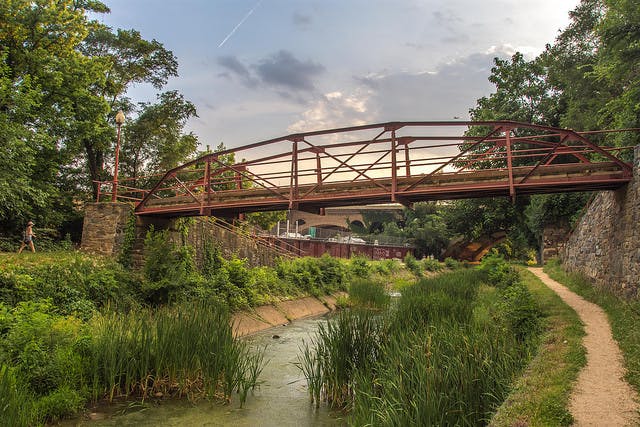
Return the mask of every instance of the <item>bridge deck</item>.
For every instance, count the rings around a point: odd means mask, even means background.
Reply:
[[[375,179],[375,184],[369,180],[324,183],[319,186],[315,184],[301,184],[297,188],[298,197],[292,198],[296,209],[316,212],[323,207],[387,203],[393,201],[407,204],[419,201],[504,196],[510,196],[511,188],[508,169],[497,170],[476,170],[436,174],[429,176],[397,177],[397,190],[393,191],[393,180],[389,178]],[[273,189],[255,188],[195,193],[158,199],[149,199],[143,209],[137,212],[141,215],[210,215],[229,217],[242,212],[284,210],[289,209],[291,188],[287,185]],[[613,162],[581,163],[539,166],[534,170],[533,166],[513,168],[513,188],[518,195],[560,192],[608,190],[616,189],[629,182],[630,177]]]
[[[601,147],[587,139],[586,135],[598,135],[601,131],[580,133],[572,130],[510,121],[489,122],[390,122],[295,134],[207,154],[168,171],[149,188],[137,188],[147,182],[144,178],[98,183],[98,198],[107,195],[135,201],[137,215],[177,216],[206,215],[229,217],[245,212],[294,209],[316,212],[325,207],[389,203],[409,204],[420,201],[523,195],[544,193],[617,189],[632,178],[632,165],[626,161],[633,147]],[[103,185],[112,192],[100,192]],[[118,185],[125,194],[117,194]]]

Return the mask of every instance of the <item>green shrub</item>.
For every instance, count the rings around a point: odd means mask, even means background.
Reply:
[[[415,276],[420,277],[422,276],[422,270],[420,265],[416,259],[411,253],[407,253],[407,254],[404,259],[404,263],[406,268],[414,274]]]
[[[349,263],[349,267],[351,272],[353,276],[360,278],[368,278],[371,272],[369,263],[367,258],[363,256],[357,255],[359,256],[354,256],[350,259]]]
[[[375,272],[382,275],[391,275],[398,272],[400,269],[400,265],[396,260],[392,259],[382,259],[384,260],[373,261],[369,263],[373,266]]]
[[[90,318],[95,309],[109,304],[124,308],[134,307],[141,281],[137,275],[127,271],[117,263],[109,259],[90,256],[79,253],[52,252],[45,254],[36,253],[28,263],[26,258],[17,258],[12,262],[8,262],[6,268],[0,271],[0,301],[14,307],[19,301],[49,299],[61,315],[72,315],[85,319]]]
[[[511,266],[508,262],[506,262],[502,256],[494,252],[484,257],[481,263],[480,269],[484,274],[487,280],[490,284],[499,288],[505,288],[521,281],[519,275],[516,269]]]
[[[64,384],[70,384],[76,376],[77,368],[72,349],[75,341],[81,333],[82,321],[73,317],[63,317],[54,313],[52,305],[47,302],[21,302],[11,310],[2,310],[3,322],[10,320],[10,326],[3,330],[0,348],[0,361],[14,366],[22,382],[29,387],[31,391],[37,395],[42,396],[47,394]]]
[[[257,305],[268,304],[274,301],[277,301],[279,297],[289,297],[298,295],[301,292],[285,281],[280,279],[273,268],[263,266],[250,269],[250,287],[255,290],[256,299],[255,304]]]
[[[527,287],[521,282],[516,282],[510,286],[500,290],[497,310],[499,317],[502,321],[513,333],[518,341],[525,341],[533,336],[537,336],[540,331],[540,319],[542,314],[538,306]]]
[[[279,278],[284,281],[286,281],[301,292],[317,296],[334,292],[338,290],[346,290],[346,284],[348,271],[341,260],[324,255],[320,258],[305,257],[287,260],[282,260],[277,263],[275,268]]]
[[[6,271],[0,271],[0,301],[10,306],[15,306],[18,302],[34,298],[36,293],[35,281],[31,275],[10,269]]]
[[[250,273],[246,265],[248,259],[240,259],[234,254],[231,259],[224,261],[223,267],[227,272],[230,283],[242,288],[249,286]]]
[[[436,272],[440,271],[444,269],[444,267],[437,259],[425,258],[422,262],[424,270],[427,271],[432,272]]]
[[[444,261],[446,268],[453,270],[460,268],[460,262],[451,257],[447,257]]]
[[[59,388],[47,395],[39,399],[35,403],[35,409],[39,415],[50,421],[56,421],[73,415],[79,411],[84,405],[85,400],[77,391],[70,389],[67,385]]]
[[[345,290],[348,279],[349,272],[354,273],[352,260],[349,264],[350,268],[348,268],[343,260],[331,256],[325,253],[321,257],[316,259],[320,270],[320,279],[323,288],[323,292],[327,294],[335,292],[339,290]]]
[[[165,230],[156,232],[152,228],[147,234],[145,241],[145,263],[143,272],[145,280],[141,287],[147,301],[153,304],[161,304],[180,299],[185,293],[189,293],[192,287],[197,284],[197,279],[194,275],[195,269],[192,250],[189,246],[177,245],[170,240],[169,232]]]

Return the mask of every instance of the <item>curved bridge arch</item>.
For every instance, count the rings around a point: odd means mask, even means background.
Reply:
[[[618,188],[631,180],[633,168],[621,158],[621,151],[632,147],[602,148],[587,139],[587,135],[572,130],[508,121],[488,122],[390,122],[294,134],[206,155],[169,171],[149,190],[129,188],[129,195],[142,194],[137,200],[136,213],[140,215],[178,216],[187,215],[212,215],[228,217],[247,212],[291,209],[318,212],[327,207],[395,202],[409,205],[417,201],[503,196],[514,198],[519,194],[604,190]],[[223,157],[230,154],[245,160],[226,165]]]

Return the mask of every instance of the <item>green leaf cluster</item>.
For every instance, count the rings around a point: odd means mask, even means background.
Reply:
[[[637,71],[640,66],[640,8],[636,0],[582,0],[569,15],[570,22],[540,56],[529,59],[518,51],[510,58],[495,58],[489,81],[495,85],[494,93],[479,99],[470,112],[472,120],[511,120],[567,128],[582,131],[640,127],[640,78]],[[520,197],[512,207],[505,201],[457,201],[452,204],[457,232],[466,236],[478,236],[500,230],[507,231],[512,244],[536,247],[540,244],[542,231],[547,224],[566,225],[573,223],[590,195],[572,193]],[[640,144],[640,132],[620,132],[603,135],[589,135],[591,141],[604,146],[627,146]],[[497,161],[477,162],[474,168],[505,167]],[[488,129],[476,129],[476,134],[486,134]],[[516,164],[521,164],[526,159],[515,159]],[[522,255],[527,251],[517,249]]]
[[[157,104],[136,104],[127,97],[127,90],[134,84],[147,84],[160,91],[170,77],[177,76],[177,59],[157,40],[146,41],[135,29],[113,29],[92,18],[110,10],[100,1],[77,1],[17,0],[1,2],[0,8],[0,147],[0,234],[8,235],[22,228],[28,220],[34,220],[38,226],[58,228],[77,223],[79,202],[97,196],[96,180],[111,180],[116,134],[113,118],[118,109],[124,110],[128,118],[122,133],[122,173],[133,176],[154,173],[176,165],[194,154],[197,144],[195,135],[183,132],[186,121],[196,115],[194,106],[175,91],[159,94]]]

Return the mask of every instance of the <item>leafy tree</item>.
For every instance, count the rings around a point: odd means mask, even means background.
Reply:
[[[28,217],[42,222],[54,222],[51,215],[59,197],[58,174],[60,166],[70,161],[65,150],[67,141],[71,135],[82,134],[86,127],[94,127],[95,118],[91,114],[96,110],[105,111],[102,104],[91,98],[88,88],[103,81],[99,63],[78,53],[75,48],[87,34],[91,24],[85,16],[88,11],[100,12],[107,9],[99,2],[68,1],[54,2],[42,0],[32,1],[18,0],[0,3],[0,61],[0,121],[2,128],[2,161],[8,163],[7,168],[2,168],[7,175],[0,197],[7,201],[0,210],[3,232],[8,232],[17,227]]]
[[[414,255],[418,258],[429,255],[433,255],[439,257],[448,244],[450,235],[446,225],[442,210],[439,206],[434,203],[423,202],[414,204],[413,209],[409,209],[405,210],[404,230],[405,235],[410,238],[415,247]]]
[[[193,133],[185,133],[184,128],[188,120],[192,117],[197,116],[195,106],[175,90],[158,95],[158,103],[154,104],[145,103],[141,105],[139,115],[124,127],[121,157],[122,172],[128,177],[137,177],[160,173],[177,166],[188,159],[195,152],[198,143],[197,138]]]
[[[138,31],[118,29],[115,33],[110,27],[96,24],[79,47],[79,51],[89,58],[100,60],[105,66],[105,84],[93,87],[93,94],[108,105],[108,110],[100,118],[103,123],[112,122],[116,109],[121,108],[127,112],[131,111],[130,102],[125,96],[127,90],[132,84],[147,83],[160,90],[171,76],[177,76],[177,61],[174,55],[156,40],[148,41],[143,39]],[[80,149],[79,154],[86,158],[90,181],[99,180],[103,169],[106,155],[110,150],[114,137],[111,125],[109,132],[92,132],[76,139],[76,150]],[[171,102],[171,95],[165,95],[165,100],[160,96],[162,105]],[[173,101],[180,101],[179,97],[174,92]],[[94,184],[93,191],[95,197],[97,190]],[[175,121],[180,124],[181,117]],[[178,147],[179,151],[185,147]],[[183,117],[185,112],[181,111]],[[195,111],[191,115],[195,115]]]
[[[552,224],[563,226],[570,226],[574,224],[585,204],[589,198],[589,193],[564,193],[555,195],[536,195],[531,197],[531,203],[525,208],[526,225],[536,236],[541,236],[545,226]]]
[[[439,256],[446,247],[449,241],[450,233],[447,228],[442,206],[435,203],[423,202],[414,204],[412,209],[407,208],[403,210],[402,216],[398,218],[395,214],[373,211],[363,212],[364,226],[363,234],[372,232],[378,235],[400,237],[410,241],[415,247],[415,253],[417,257],[429,255]],[[376,226],[382,223],[381,227]]]
[[[1,233],[8,233],[22,225],[26,219],[34,219],[42,225],[58,226],[76,217],[77,202],[87,197],[88,190],[97,191],[94,180],[110,179],[104,164],[111,158],[115,133],[113,118],[117,109],[122,108],[133,116],[137,110],[126,96],[127,89],[133,84],[146,83],[160,89],[170,77],[177,75],[177,61],[172,53],[155,40],[145,41],[136,30],[113,30],[90,18],[90,14],[108,13],[109,9],[99,0],[63,0],[54,2],[47,0],[13,0],[0,3],[0,143],[0,179],[0,213]],[[173,91],[159,96],[159,106],[144,105],[140,107],[140,122],[157,122],[163,114],[174,113],[171,120],[158,127],[144,149],[158,155],[157,168],[181,161],[195,151],[195,136],[183,134],[182,129],[187,119],[195,114],[194,106]],[[146,143],[132,139],[140,146]]]
[[[247,214],[246,217],[247,222],[252,225],[258,227],[263,230],[270,230],[277,222],[286,220],[287,212],[285,211],[269,211],[267,212],[256,212]]]
[[[548,83],[546,79],[545,68],[541,61],[527,61],[521,53],[517,52],[509,59],[494,58],[494,66],[491,70],[489,81],[495,85],[496,90],[488,97],[478,98],[476,107],[470,110],[472,119],[478,121],[509,120],[554,126],[558,124],[558,94]]]
[[[611,88],[610,92],[614,95],[606,103],[602,111],[606,113],[605,117],[609,118],[611,127],[623,128],[640,126],[640,76],[638,72],[640,65],[640,6],[636,0],[608,0],[604,2],[607,8],[602,20],[597,27],[597,31],[600,37],[600,45],[598,51],[598,62],[594,68],[594,72],[599,82],[603,82]],[[620,134],[617,142],[627,144],[632,143],[636,144],[640,141],[640,137],[637,133],[633,134]]]
[[[559,35],[554,44],[547,45],[546,49],[538,59],[545,67],[549,83],[559,95],[559,105],[562,109],[559,126],[573,128],[579,130],[592,130],[600,127],[598,110],[602,107],[603,100],[610,96],[608,89],[597,82],[592,72],[597,61],[597,54],[599,43],[599,38],[596,29],[604,13],[604,6],[602,0],[583,0],[569,15],[571,20],[569,24]]]

